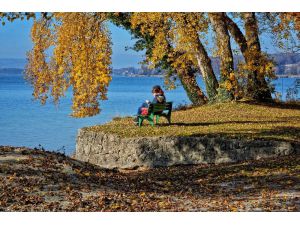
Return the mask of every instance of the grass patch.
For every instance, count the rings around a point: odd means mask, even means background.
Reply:
[[[299,105],[280,104],[273,104],[263,105],[244,103],[235,103],[227,103],[207,105],[179,111],[172,112],[171,125],[168,125],[166,120],[162,117],[159,124],[152,128],[146,120],[141,128],[135,126],[131,117],[119,118],[103,125],[99,125],[83,128],[87,130],[118,134],[122,137],[140,137],[163,136],[214,136],[212,137],[222,136],[236,138],[284,140],[289,141],[300,141],[300,109]]]

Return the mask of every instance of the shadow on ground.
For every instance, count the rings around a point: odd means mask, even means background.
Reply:
[[[103,169],[88,163],[79,162],[61,154],[25,149],[18,149],[15,160],[0,164],[0,210],[5,211],[208,211],[251,211],[258,208],[262,211],[299,211],[300,185],[299,187],[300,155],[289,156],[273,159],[246,162],[237,164],[207,165],[191,165],[166,167],[147,170],[142,168],[135,170],[113,170]],[[0,149],[2,158],[10,152],[15,152],[15,148],[1,147]],[[18,160],[18,155],[27,156],[27,159]]]

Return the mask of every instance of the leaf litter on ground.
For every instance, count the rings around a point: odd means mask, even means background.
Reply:
[[[227,164],[213,165],[185,165],[150,169],[144,168],[129,170],[104,169],[88,163],[81,162],[59,153],[5,146],[0,146],[0,211],[7,211],[300,211],[300,155],[285,156],[278,158]]]

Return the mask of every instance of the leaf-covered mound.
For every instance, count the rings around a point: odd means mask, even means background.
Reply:
[[[123,137],[165,136],[202,136],[206,135],[215,137],[218,136],[225,136],[237,138],[241,137],[249,139],[257,139],[255,138],[293,141],[300,141],[300,106],[295,105],[293,106],[285,104],[277,104],[261,105],[245,103],[222,103],[202,106],[184,110],[176,111],[172,113],[172,124],[169,126],[164,118],[160,118],[160,124],[152,128],[148,123],[148,121],[144,121],[143,127],[140,128],[135,125],[131,117],[128,117],[115,119],[107,124],[84,128],[93,131],[101,131],[118,134]]]
[[[177,166],[147,170],[132,170],[122,171],[102,169],[87,163],[80,162],[61,154],[36,150],[0,146],[0,211],[300,211],[300,156],[296,155],[258,161],[253,161],[236,164],[224,164],[216,166],[209,165]]]

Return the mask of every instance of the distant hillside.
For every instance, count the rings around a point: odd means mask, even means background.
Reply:
[[[25,67],[26,63],[26,59],[19,58],[19,59],[2,58],[0,58],[0,69],[7,68],[14,68],[23,69]]]
[[[281,53],[283,54],[272,54],[270,55],[274,60],[276,64],[276,68],[275,73],[278,75],[299,75],[300,77],[300,54],[298,53],[289,53],[285,54]],[[165,71],[157,69],[151,70],[144,66],[140,67],[142,68],[134,68],[134,67],[115,69],[114,68],[113,73],[119,75],[163,75]],[[220,62],[219,58],[215,57],[211,57],[213,68],[216,74],[220,74]],[[242,56],[235,56],[234,58],[235,66],[236,68],[238,61],[244,60]]]
[[[120,75],[125,75],[129,76],[134,75],[160,75],[164,74],[164,71],[159,69],[150,69],[146,66],[143,66],[143,64],[140,68],[130,67],[127,68],[113,69],[113,74]]]
[[[23,73],[23,69],[15,68],[0,68],[0,74],[21,74]]]
[[[279,54],[272,54],[270,55],[276,63],[276,71],[275,71],[277,75],[300,75],[300,53],[281,53]],[[113,74],[118,75],[132,76],[133,75],[145,75],[150,76],[159,75],[163,75],[165,71],[158,69],[150,69],[145,66],[141,66],[140,68],[131,67],[125,68],[113,69]],[[23,68],[25,67],[26,61],[25,59],[0,59],[0,74],[6,73],[7,74],[17,74],[22,73]],[[219,58],[213,57],[211,58],[212,62],[213,68],[216,74],[220,74],[220,62]],[[235,68],[238,61],[244,60],[242,56],[234,56]]]
[[[289,53],[291,54],[273,54],[272,56],[277,64],[276,69],[276,74],[281,75],[299,75],[300,77],[300,54],[293,53],[295,54]]]

